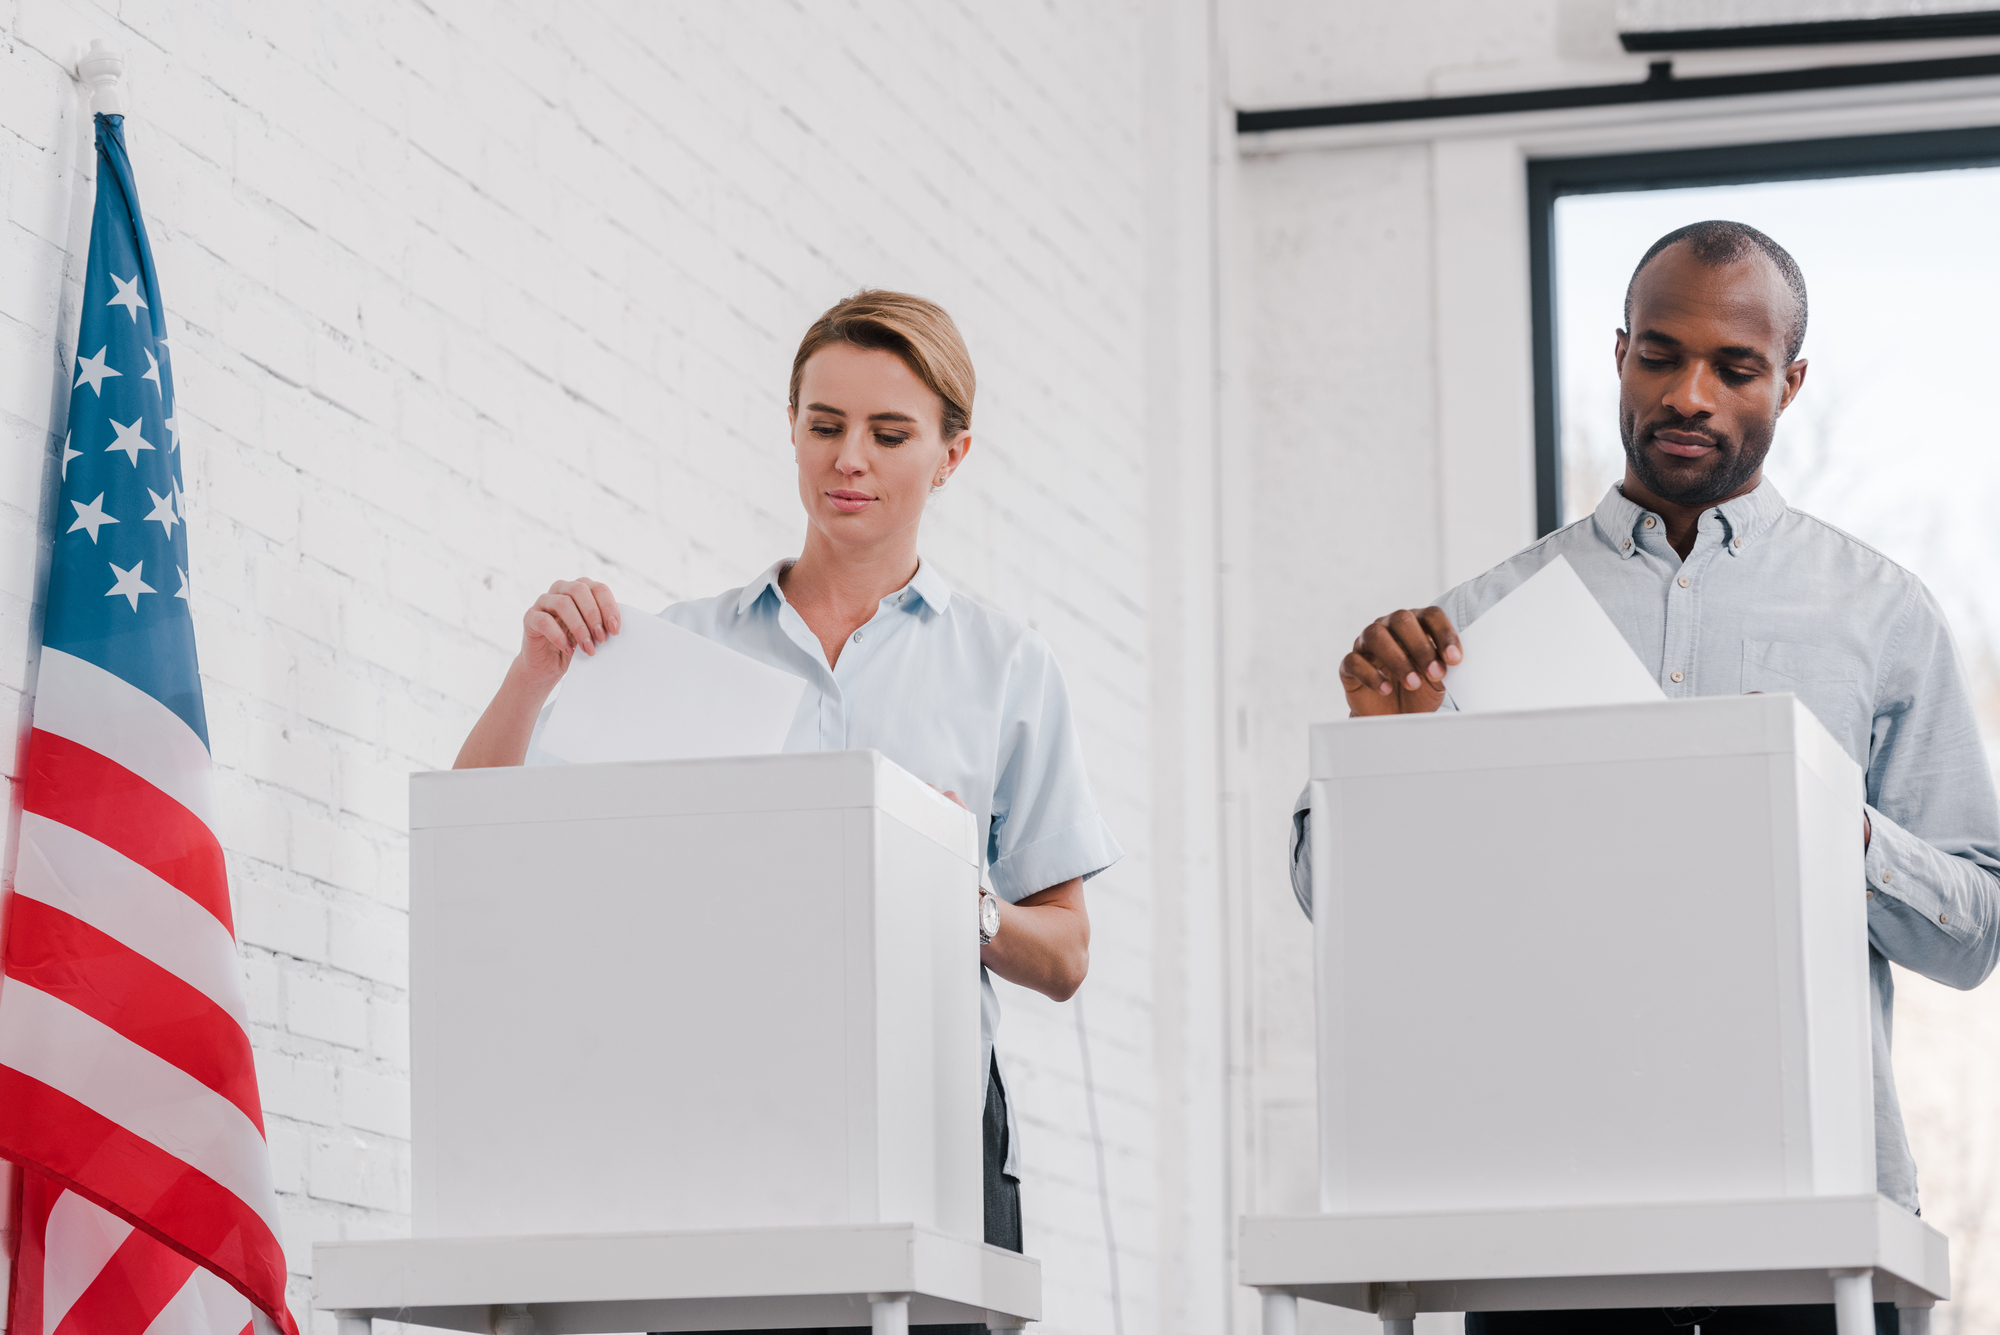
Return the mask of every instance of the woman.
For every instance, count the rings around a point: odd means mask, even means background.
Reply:
[[[874,748],[972,810],[985,835],[986,880],[996,894],[982,911],[982,1060],[986,1070],[985,1241],[1021,1251],[1016,1138],[992,1043],[999,1010],[986,971],[1063,1002],[1076,992],[1087,971],[1089,934],[1082,884],[1122,855],[1092,801],[1062,677],[1045,642],[1010,618],[956,595],[916,551],[923,508],[968,457],[975,373],[950,316],[929,301],[891,291],[862,291],[831,308],[808,329],[793,362],[788,411],[808,532],[797,560],[781,560],[744,588],[666,608],[662,617],[807,679],[786,750]],[[621,628],[622,611],[606,585],[580,578],[557,583],[526,612],[520,653],[459,754],[457,768],[520,764],[527,760],[545,701],[577,651],[592,654]]]

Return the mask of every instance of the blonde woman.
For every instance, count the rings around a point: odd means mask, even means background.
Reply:
[[[917,551],[927,499],[964,465],[972,446],[973,365],[958,330],[946,312],[921,297],[865,290],[828,309],[806,332],[793,362],[788,412],[806,529],[803,548],[741,588],[668,607],[659,615],[808,681],[785,748],[792,751],[873,748],[967,806],[979,823],[993,898],[981,906],[987,1242],[1021,1250],[1017,1138],[992,1044],[999,1010],[986,971],[1061,1001],[1076,993],[1088,969],[1089,932],[1082,884],[1122,855],[1093,802],[1063,678],[1046,643],[1018,622],[955,593]],[[623,611],[606,585],[582,578],[555,583],[525,614],[520,652],[456,759],[458,768],[527,762],[541,710],[576,652],[592,654],[621,628]]]

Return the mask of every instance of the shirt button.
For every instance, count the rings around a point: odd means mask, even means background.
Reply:
[[[862,631],[856,631],[853,635],[853,641],[858,643],[862,641],[864,637]]]
[[[1629,550],[1632,546],[1632,540],[1628,538],[1623,541],[1623,548]]]
[[[1738,549],[1742,547],[1743,543],[1740,537],[1732,540],[1732,547]]]
[[[1893,872],[1885,870],[1882,874],[1880,878],[1885,884],[1893,880]]]
[[[1690,587],[1690,580],[1685,576],[1681,576],[1677,581],[1680,587],[1685,588]]]
[[[1653,516],[1647,515],[1643,521],[1643,526],[1648,529],[1655,527],[1656,521]]]
[[[1871,888],[1865,891],[1866,898],[1871,899],[1874,897],[1875,891]]]
[[[1948,914],[1940,913],[1938,919],[1941,924],[1948,924],[1949,920]]]
[[[1671,680],[1676,683],[1683,681],[1683,673],[1678,670],[1671,673]]]

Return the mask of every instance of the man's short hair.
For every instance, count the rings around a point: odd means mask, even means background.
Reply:
[[[1787,363],[1796,360],[1804,342],[1807,326],[1807,291],[1803,274],[1793,257],[1768,235],[1744,223],[1722,220],[1707,220],[1680,227],[1660,238],[1645,252],[1628,283],[1624,306],[1624,318],[1628,331],[1631,324],[1632,292],[1640,275],[1655,257],[1676,243],[1687,242],[1694,259],[1709,267],[1721,267],[1741,260],[1755,247],[1776,266],[1793,298],[1794,314],[1789,334],[1786,357]]]

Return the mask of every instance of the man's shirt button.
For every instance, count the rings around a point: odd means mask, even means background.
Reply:
[[[1880,878],[1885,884],[1893,880],[1893,872],[1885,870],[1882,874]]]
[[[1677,581],[1680,587],[1685,588],[1690,587],[1690,580],[1685,576],[1681,576]]]
[[[1940,913],[1938,921],[1942,924],[1948,924],[1949,920],[1948,914]]]
[[[1866,898],[1871,899],[1874,897],[1875,891],[1871,888],[1866,890],[1865,894]]]
[[[1676,669],[1671,675],[1671,681],[1678,683],[1683,680],[1683,673]]]
[[[1643,521],[1643,526],[1648,529],[1655,527],[1656,521],[1653,516],[1647,515]]]

